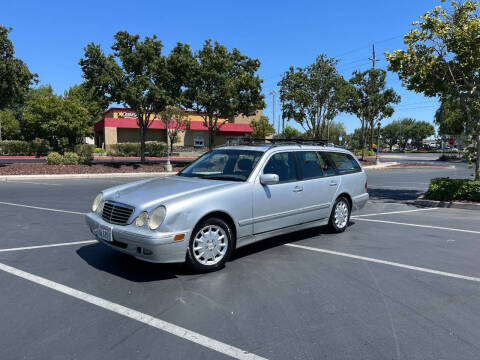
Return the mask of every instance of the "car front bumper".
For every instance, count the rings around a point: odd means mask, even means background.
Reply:
[[[184,262],[185,260],[190,231],[181,231],[173,233],[158,232],[143,228],[138,228],[133,224],[122,226],[109,223],[103,220],[100,216],[95,213],[90,213],[86,215],[86,222],[92,233],[98,241],[116,250],[133,256],[141,260],[157,263],[167,263]],[[112,230],[112,241],[108,241],[99,237],[99,230],[102,226]],[[179,241],[174,241],[174,237],[179,234],[185,234],[184,240]]]

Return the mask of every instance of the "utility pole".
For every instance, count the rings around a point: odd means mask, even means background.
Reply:
[[[276,92],[277,91],[273,90],[268,94],[271,95],[272,95],[273,99],[273,109],[272,124],[274,127],[275,129],[275,98]]]
[[[376,62],[379,61],[380,61],[377,57],[376,59],[375,46],[376,45],[372,44],[372,57],[367,59],[372,60],[372,68],[375,69],[376,67]]]
[[[281,115],[278,115],[278,128],[280,133],[280,130],[282,130],[282,133],[284,129],[283,128],[281,129]]]
[[[378,126],[377,139],[377,143],[376,160],[376,164],[378,165],[380,161],[379,160],[380,139],[380,136],[381,124],[379,120],[378,122]]]
[[[375,70],[376,66],[376,62],[381,60],[376,58],[375,47],[374,43],[373,45],[372,43],[372,57],[368,59],[372,61],[372,69]],[[371,150],[373,150],[372,147],[374,136],[374,121],[375,120],[371,119],[371,129],[370,144]],[[377,148],[378,150],[378,147]]]

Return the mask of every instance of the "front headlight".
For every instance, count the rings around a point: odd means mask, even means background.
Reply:
[[[135,223],[137,227],[141,227],[144,226],[148,218],[148,213],[145,211],[143,211],[137,218],[135,222]]]
[[[155,230],[161,225],[165,218],[166,214],[166,208],[163,206],[158,206],[151,214],[148,223],[149,227],[151,230]]]
[[[92,205],[92,210],[94,213],[97,209],[102,199],[103,195],[102,193],[99,193],[95,198]]]

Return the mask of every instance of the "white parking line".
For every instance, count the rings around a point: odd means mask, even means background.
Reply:
[[[20,181],[10,180],[5,180],[4,183],[20,183],[33,184],[38,185],[55,186],[61,186],[61,184],[51,183],[46,183],[34,182],[19,180]]]
[[[265,358],[256,355],[235,347],[200,334],[198,333],[154,317],[149,315],[107,300],[98,297],[75,289],[52,281],[4,264],[0,262],[0,270],[51,289],[105,309],[161,330],[173,335],[234,358],[244,360],[260,360]]]
[[[19,247],[15,248],[10,248],[0,249],[0,253],[3,252],[19,251],[24,250],[28,250],[46,248],[55,247],[66,246],[84,244],[95,243],[98,241],[96,240],[87,240],[83,241],[69,242],[62,243],[58,243],[42,245],[32,246]]]
[[[312,251],[345,257],[351,258],[359,260],[382,264],[411,270],[433,274],[447,277],[478,282],[480,282],[480,278],[478,277],[467,276],[453,273],[445,272],[427,268],[420,267],[378,259],[340,252],[325,249],[306,246],[295,244],[283,244],[286,246]]]
[[[438,209],[440,208],[424,208],[422,209],[404,210],[400,211],[386,212],[380,213],[376,213],[357,215],[351,216],[351,218],[355,218],[371,216],[382,215],[397,214],[402,213],[406,213],[422,211],[429,211]]]
[[[56,209],[40,207],[22,204],[11,203],[9,202],[1,202],[0,200],[0,204],[6,205],[13,206],[28,208],[43,210],[50,211],[58,212],[75,214],[82,215],[86,215],[86,213],[72,211]]]
[[[432,229],[436,229],[450,231],[463,232],[467,233],[480,234],[480,231],[469,230],[454,228],[440,227],[438,226],[426,225],[407,223],[390,221],[371,219],[359,218],[355,218],[355,220],[362,221],[367,221],[374,222],[391,224],[407,226],[426,228]]]

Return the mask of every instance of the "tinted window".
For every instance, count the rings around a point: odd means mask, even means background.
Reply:
[[[330,152],[329,155],[333,161],[335,165],[338,172],[338,173],[342,174],[360,171],[360,167],[358,163],[354,160],[352,156],[344,153]]]
[[[297,179],[295,159],[293,153],[287,152],[283,153],[278,153],[273,155],[269,160],[265,166],[263,173],[266,174],[278,174],[280,182],[285,182],[295,180]]]
[[[264,152],[243,150],[232,150],[223,149],[215,150],[206,154],[180,172],[178,176],[209,178],[209,179],[220,180],[245,181],[249,176],[257,163],[262,156]]]
[[[301,171],[304,179],[309,179],[323,176],[322,166],[322,162],[319,156],[316,152],[297,152],[296,154],[298,159]]]
[[[320,152],[318,152],[321,164],[322,169],[324,174],[324,176],[332,176],[336,174],[335,167],[332,160],[328,157],[326,153]]]

